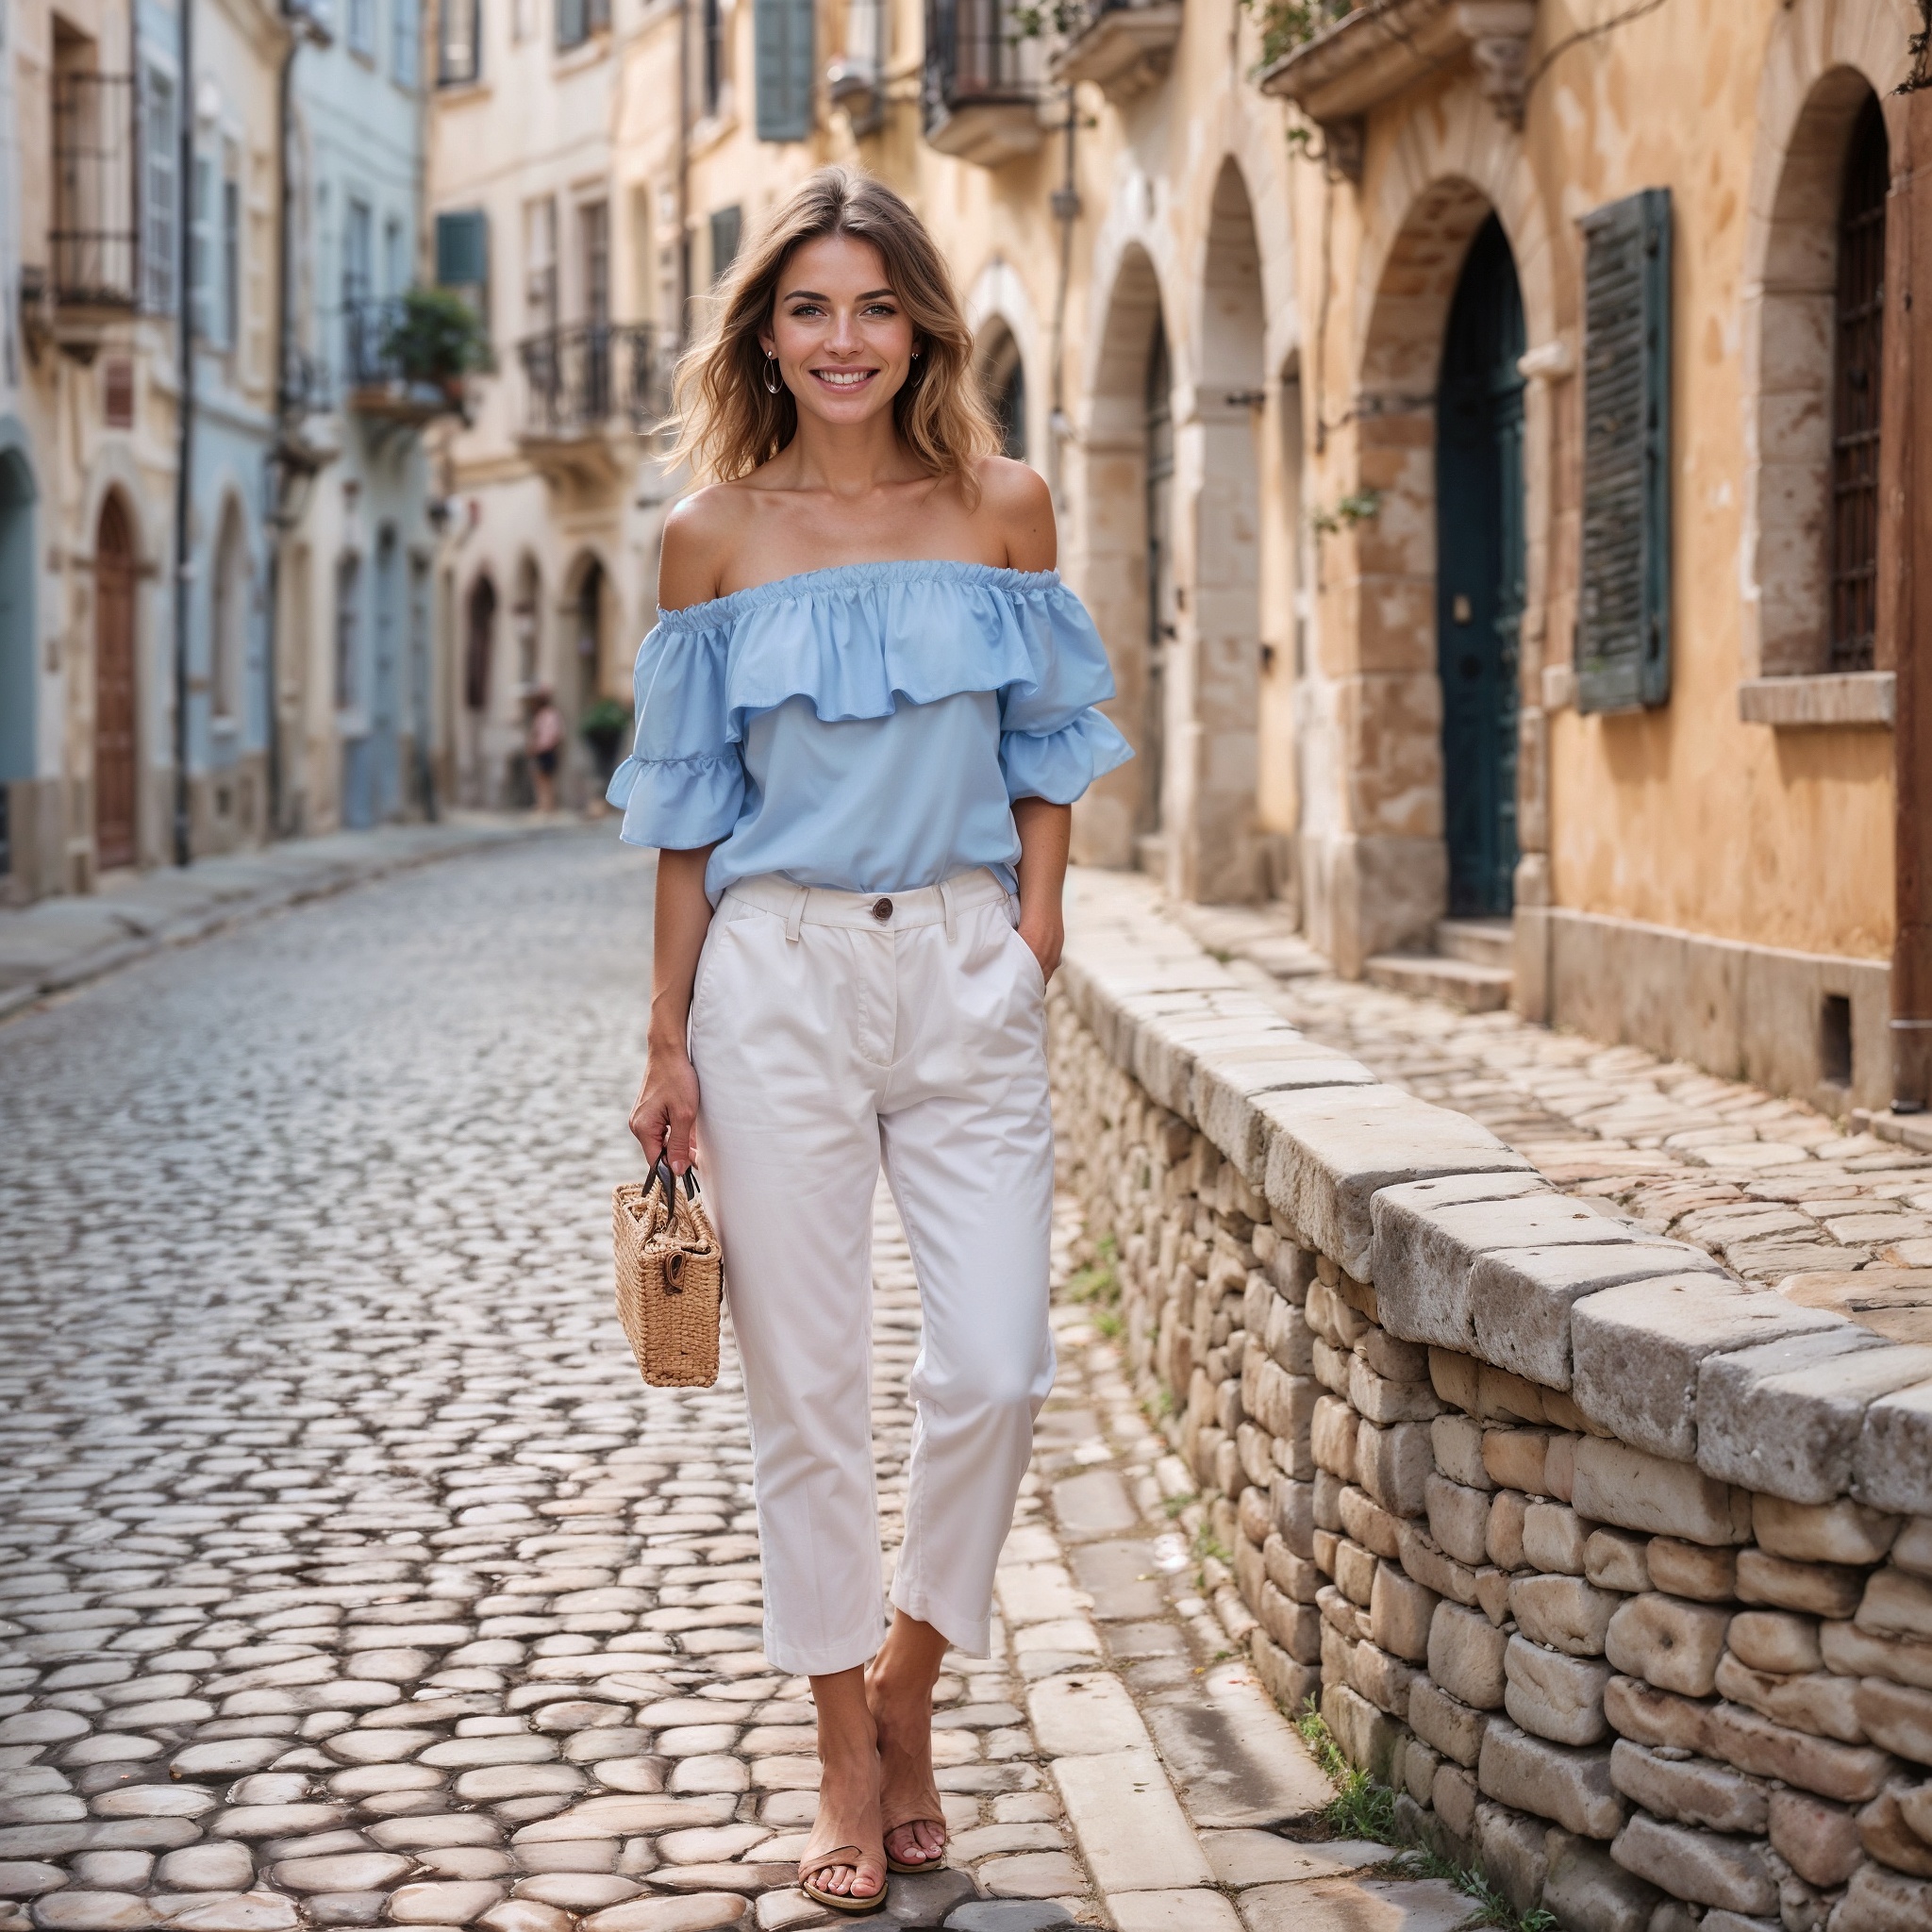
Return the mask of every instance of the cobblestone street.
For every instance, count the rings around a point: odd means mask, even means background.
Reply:
[[[765,1665],[744,1417],[731,1363],[715,1391],[646,1391],[609,1311],[608,1189],[637,1163],[622,1123],[641,1058],[649,951],[648,869],[604,836],[579,835],[438,865],[150,960],[0,1030],[0,1932],[282,1932],[302,1924],[483,1925],[503,1932],[683,1932],[821,1922],[791,1883],[817,1777],[807,1689]],[[938,1740],[955,1869],[892,1884],[890,1923],[1020,1932],[1074,1919],[1132,1932],[1257,1932],[1328,1924],[1438,1932],[1468,1910],[1443,1884],[1351,1876],[1384,1849],[1307,1842],[1329,1788],[1241,1663],[1178,1527],[1191,1481],[1139,1408],[1113,1347],[1076,1301],[1058,1312],[1063,1368],[1002,1574],[992,1659],[949,1664]],[[883,1197],[876,1249],[875,1430],[889,1540],[909,1433],[904,1392],[919,1325],[909,1258]],[[1063,1223],[1061,1275],[1079,1228]]]

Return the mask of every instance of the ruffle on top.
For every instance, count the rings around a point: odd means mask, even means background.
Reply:
[[[748,718],[802,696],[824,724],[891,716],[902,701],[919,706],[963,692],[1000,694],[1000,762],[1009,799],[1032,796],[1071,804],[1097,777],[1133,756],[1120,731],[1091,708],[1115,694],[1105,649],[1086,608],[1056,574],[946,561],[899,561],[836,567],[797,575],[679,610],[664,611],[639,651],[635,671],[636,733],[633,752],[614,772],[607,798],[624,812],[624,841],[676,851],[713,843],[730,835],[743,806],[745,777],[740,752]]]

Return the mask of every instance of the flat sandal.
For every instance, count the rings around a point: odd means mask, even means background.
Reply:
[[[892,1856],[889,1840],[894,1831],[919,1824],[931,1825],[949,1836],[949,1830],[943,1819],[926,1814],[919,1814],[888,1824],[882,1830],[882,1844],[889,1871],[899,1875],[914,1875],[941,1869],[945,1865],[946,1848],[942,1846],[941,1851],[929,1859],[914,1861],[903,1860]]]
[[[816,1887],[811,1881],[820,1872],[841,1866],[858,1868],[865,1855],[861,1847],[850,1844],[834,1847],[831,1851],[800,1862],[797,1882],[800,1890],[814,1903],[828,1908],[856,1915],[874,1913],[883,1908],[887,1902],[889,1887],[884,1884],[873,1894],[858,1896],[832,1893]]]

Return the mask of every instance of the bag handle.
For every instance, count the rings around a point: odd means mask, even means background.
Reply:
[[[667,1207],[675,1212],[675,1205],[676,1177],[669,1166],[667,1158],[661,1152],[652,1171],[651,1179],[655,1179],[660,1188]],[[700,1191],[693,1169],[688,1168],[683,1176],[687,1199],[692,1202],[698,1201]],[[646,1193],[649,1190],[650,1180],[646,1181]]]

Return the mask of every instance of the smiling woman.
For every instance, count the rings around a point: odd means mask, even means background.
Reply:
[[[659,848],[649,1060],[630,1124],[649,1161],[699,1167],[725,1251],[726,1291],[752,1416],[770,1662],[812,1680],[824,1781],[800,1885],[837,1910],[875,1910],[891,1871],[923,1872],[943,1861],[947,1831],[932,1769],[932,1693],[947,1646],[987,1654],[993,1571],[1054,1368],[1046,1308],[1053,1153],[1045,1063],[1044,989],[1058,961],[1071,802],[1129,752],[1093,706],[1113,694],[1103,648],[1086,611],[1056,576],[1052,506],[1039,475],[1005,457],[972,376],[971,340],[943,262],[911,208],[878,183],[827,169],[780,209],[725,276],[711,329],[680,371],[682,454],[717,480],[679,504],[666,522],[658,623],[637,658],[637,743],[610,786],[626,841]],[[908,1499],[887,1628],[872,1468],[868,1361],[871,1207],[882,1158],[914,1252],[924,1317]]]

